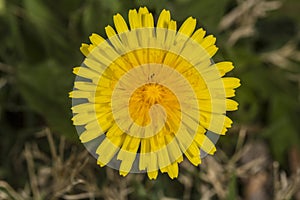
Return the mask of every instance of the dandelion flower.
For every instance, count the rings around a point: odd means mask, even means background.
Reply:
[[[193,165],[198,166],[205,155],[216,152],[215,143],[219,135],[224,135],[227,129],[231,127],[232,122],[226,115],[226,111],[232,111],[237,109],[238,103],[228,98],[235,96],[235,90],[240,84],[237,78],[223,76],[233,69],[233,64],[229,62],[214,63],[212,57],[219,49],[215,46],[216,38],[211,35],[205,36],[206,32],[202,28],[195,31],[196,25],[196,20],[189,16],[177,30],[176,21],[172,20],[169,11],[164,10],[160,13],[156,26],[152,15],[146,7],[140,7],[138,11],[134,9],[128,12],[129,25],[119,13],[113,17],[114,28],[108,25],[105,29],[107,40],[95,33],[90,36],[91,44],[83,44],[80,50],[86,57],[81,66],[75,67],[73,71],[77,76],[70,96],[73,100],[72,110],[74,115],[72,119],[76,127],[81,141],[97,159],[97,163],[101,166],[109,166],[119,170],[120,174],[124,176],[130,173],[147,173],[150,179],[156,179],[158,172],[167,173],[171,179],[178,177],[178,165],[186,157]]]

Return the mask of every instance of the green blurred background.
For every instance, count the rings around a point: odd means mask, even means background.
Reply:
[[[0,199],[81,199],[169,199],[250,199],[251,194],[259,194],[260,190],[247,193],[251,179],[262,171],[248,171],[242,176],[238,168],[255,159],[254,153],[268,158],[262,169],[267,175],[266,185],[260,187],[269,199],[280,199],[280,193],[285,189],[282,185],[282,178],[276,179],[274,166],[280,166],[277,172],[285,174],[287,182],[293,187],[298,188],[300,176],[297,170],[300,166],[300,119],[300,47],[300,0],[261,1],[257,0],[102,0],[74,0],[70,1],[34,0],[0,0],[0,149]],[[228,113],[234,122],[233,128],[218,142],[217,147],[220,151],[213,157],[226,175],[224,180],[214,180],[206,177],[216,164],[204,163],[203,169],[191,170],[183,164],[180,177],[176,180],[169,180],[167,176],[161,174],[157,181],[150,181],[143,175],[132,175],[122,179],[115,171],[104,168],[97,168],[95,159],[91,158],[82,170],[73,177],[86,181],[83,187],[69,180],[62,186],[55,186],[56,176],[53,161],[63,163],[64,171],[58,171],[67,174],[76,167],[77,156],[86,151],[79,142],[75,128],[71,124],[71,100],[67,97],[75,78],[71,68],[80,64],[84,58],[79,49],[82,42],[88,43],[88,36],[94,32],[104,36],[104,27],[112,23],[113,14],[120,13],[127,19],[128,9],[147,6],[156,19],[163,8],[168,9],[179,25],[189,16],[196,17],[199,26],[205,28],[209,34],[214,34],[217,38],[217,45],[219,49],[214,61],[229,60],[234,62],[235,68],[231,74],[240,78],[243,85],[237,90],[236,100],[240,103],[238,112]],[[49,173],[43,176],[48,177],[45,184],[41,184],[41,169],[50,169]],[[297,189],[293,189],[287,197],[300,199]],[[58,158],[53,155],[53,149],[63,149],[63,153]],[[68,187],[69,190],[54,195],[58,187]],[[68,165],[64,162],[75,156],[73,165]],[[238,152],[244,152],[250,144],[250,150],[240,156]],[[216,187],[216,181],[220,181],[222,190]],[[215,174],[218,178],[221,172],[215,169]],[[259,151],[256,145],[262,146],[264,150]],[[88,170],[92,176],[86,175]]]

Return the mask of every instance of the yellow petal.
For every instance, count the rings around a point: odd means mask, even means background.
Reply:
[[[133,137],[129,135],[126,135],[125,139],[122,145],[122,148],[125,152],[125,150],[129,150],[130,149],[129,146],[131,141]]]
[[[177,22],[173,20],[172,20],[169,22],[168,29],[176,31],[177,29]]]
[[[178,142],[180,148],[182,152],[185,152],[186,150],[190,145],[193,140],[192,136],[190,134],[186,128],[184,129],[182,129],[182,131],[175,134],[177,135],[175,135]]]
[[[114,15],[113,19],[115,26],[116,29],[119,34],[123,33],[128,31],[128,27],[123,17],[119,14],[115,15]]]
[[[134,163],[135,155],[129,154],[131,155],[127,155],[126,158],[127,159],[122,160],[120,167],[119,172],[120,175],[125,176],[129,173],[132,167],[133,161]]]
[[[151,180],[155,180],[156,179],[158,175],[158,171],[156,170],[157,171],[153,171],[149,172],[148,170],[147,174],[149,179]]]
[[[158,155],[158,160],[159,168],[162,168],[170,164],[171,162],[169,158],[169,157],[168,153],[167,148],[161,148],[159,152],[158,150],[157,157]]]
[[[170,165],[167,167],[167,172],[170,178],[173,179],[178,177],[178,170],[179,172],[178,168],[178,164],[176,163],[174,163]]]
[[[189,152],[190,156],[193,157],[199,157],[200,156],[200,152],[196,145],[197,144],[193,141],[189,148],[188,147],[187,152]]]
[[[120,171],[120,175],[125,176],[129,173],[132,167],[132,165],[136,157],[136,153],[134,152],[130,152],[123,149],[123,147],[124,143],[123,142],[122,148],[119,152],[117,158],[119,160],[121,160],[121,163],[119,171]],[[128,136],[127,134],[126,139]]]
[[[219,48],[214,45],[207,47],[206,50],[210,57],[214,56],[218,50],[218,49]]]
[[[177,28],[176,21],[171,20],[169,24],[168,29],[172,31],[166,31],[166,35],[165,44],[164,44],[166,48],[170,48],[174,43],[176,35],[176,30]],[[166,57],[169,56],[173,57],[174,59],[174,56],[177,60],[177,57],[173,54],[169,52],[167,52]],[[171,60],[165,60],[166,62]],[[171,65],[171,62],[170,63]]]
[[[97,129],[101,129],[100,126],[99,122],[98,121],[98,120],[95,120],[85,125],[84,128],[88,131],[93,130],[99,128]]]
[[[150,27],[148,28],[154,27],[154,22],[153,17],[151,13],[147,14],[145,14],[142,18],[142,23],[143,27]]]
[[[216,63],[215,65],[218,69],[220,73],[221,76],[224,76],[227,72],[231,71],[234,67],[232,62],[218,62],[220,63]]]
[[[226,127],[223,127],[222,131],[221,131],[220,135],[225,135],[228,130]]]
[[[103,166],[104,165],[106,165],[113,157],[119,149],[120,146],[123,140],[123,137],[115,137],[110,139],[106,138],[104,139],[97,149],[96,152],[99,156],[98,157],[97,163]]]
[[[197,166],[201,163],[200,156],[200,151],[198,147],[197,147],[195,142],[192,142],[192,143],[189,148],[188,148],[184,154],[185,154],[185,155],[193,165]]]
[[[146,27],[147,27],[146,25],[149,21],[148,22],[149,18],[148,20],[149,16],[148,17],[149,12],[148,9],[145,7],[140,7],[138,11],[138,16],[140,23],[140,27],[137,28]]]
[[[141,19],[140,19],[136,10],[137,9],[132,9],[134,10],[129,10],[128,17],[131,30],[135,30],[134,29],[142,27]]]
[[[149,172],[152,172],[157,171],[158,167],[157,160],[157,153],[156,155],[155,151],[151,150],[150,154],[149,152],[150,156],[150,162],[147,168],[148,173]]]
[[[86,56],[90,53],[89,50],[89,45],[84,43],[83,42],[80,48],[80,50],[84,56]]]
[[[167,31],[166,31],[169,26],[169,25],[171,18],[170,12],[164,9],[160,14],[160,15],[157,22],[157,26],[156,33],[157,41],[159,41],[163,44],[165,43],[165,39]]]
[[[100,75],[95,71],[85,67],[80,67],[78,71],[78,67],[75,71],[75,69],[73,69],[73,73],[74,71],[78,76],[92,80],[94,79],[98,79]]]
[[[150,147],[149,140],[147,139],[142,139],[141,142],[141,152],[140,156],[139,169],[141,170],[145,170],[149,164],[150,162],[150,154],[148,154],[150,151]]]
[[[201,28],[197,30],[196,30],[192,36],[191,38],[196,41],[196,42],[201,43],[201,42],[203,39],[206,33],[206,31]]]
[[[154,136],[149,139],[150,140],[151,150],[153,152],[157,151],[157,150],[159,147],[157,139],[158,138]]]
[[[225,116],[224,127],[229,128],[230,128],[233,122],[228,116]]]
[[[81,67],[74,67],[73,70],[73,74],[77,75]]]
[[[226,87],[225,92],[227,98],[234,97],[235,95],[235,89],[231,88],[227,88]]]
[[[94,91],[92,92],[96,91],[97,86],[94,84],[90,82],[76,81],[75,80],[74,87],[75,88],[79,90],[88,91]]]
[[[200,43],[201,46],[205,49],[209,47],[210,46],[214,45],[216,41],[216,38],[212,35],[208,35],[210,36],[205,37]]]
[[[101,118],[100,120],[98,116],[98,121],[101,126],[102,131],[105,132],[109,129],[110,129],[113,123],[114,123],[110,114],[105,114],[102,116],[102,120]]]
[[[216,150],[214,143],[209,139],[206,135],[197,133],[194,140],[201,149],[206,152],[210,154],[214,154],[214,153]]]
[[[183,156],[180,156],[176,161],[176,163],[181,163],[183,160]]]
[[[198,115],[198,112],[191,113],[192,112],[188,113],[183,112],[183,115],[187,117],[184,118],[183,124],[184,123],[186,127],[193,129],[193,127],[197,127],[198,126],[198,122],[196,122],[193,116],[197,115],[195,114],[197,113]]]
[[[190,35],[194,32],[196,25],[196,19],[195,19],[191,17],[189,17],[189,18],[185,20],[185,21],[180,28],[178,32],[185,35],[190,36],[192,36]]]
[[[95,105],[90,103],[82,103],[84,104],[79,104],[75,106],[74,106],[71,108],[73,112],[74,113],[89,112],[94,111],[95,107]]]
[[[75,91],[73,91],[69,93],[69,97],[74,98],[88,98],[92,97],[94,93],[89,91],[73,90]]]
[[[149,12],[147,8],[148,7],[140,7],[138,11],[138,14],[141,15],[148,14]]]
[[[233,111],[238,109],[238,103],[235,101],[230,99],[226,99],[226,110],[229,111]]]
[[[92,96],[88,98],[89,102],[94,103],[102,104],[103,102],[103,104],[107,103],[111,103],[111,96],[94,96],[96,95]]]
[[[97,58],[99,60],[96,60],[90,57],[85,59],[84,61],[84,65],[85,65],[89,68],[97,72],[101,73],[108,65],[103,64],[102,65],[103,61],[102,57],[105,57],[102,55],[100,56],[96,53],[95,55]],[[102,62],[102,63],[99,62],[100,58]]]
[[[118,36],[117,38],[117,34],[114,29],[110,26],[106,26],[105,28],[106,34],[109,39],[109,40],[118,53],[123,54],[124,48],[119,38]]]
[[[107,131],[106,136],[109,138],[117,136],[120,136],[125,133],[119,128],[119,126],[115,123],[114,123],[111,128]]]
[[[132,137],[129,147],[130,150],[135,153],[137,150],[139,148],[141,139],[140,138]]]
[[[105,31],[108,38],[112,37],[117,35],[117,34],[113,28],[109,25],[105,27]]]
[[[87,57],[92,51],[92,50],[97,46],[93,44],[87,45],[89,44],[84,44],[84,42],[80,48],[80,50],[83,54],[83,55]]]
[[[82,133],[79,137],[79,138],[83,144],[84,143],[85,143],[90,141],[104,134],[103,133],[101,130],[94,128],[96,129],[91,129],[87,131],[87,130]]]
[[[175,136],[167,135],[165,137],[166,139],[168,151],[170,158],[171,161],[175,161],[176,160],[182,156],[182,153],[179,146],[178,146]]]
[[[160,28],[168,28],[169,24],[169,23],[171,19],[170,11],[168,11],[164,9],[160,14],[160,15],[157,22],[157,27]]]
[[[101,43],[105,41],[105,39],[97,34],[93,33],[89,38],[91,42],[95,45],[99,45]]]
[[[84,125],[92,121],[96,120],[95,113],[78,113],[80,114],[75,114],[77,115],[73,116],[72,120],[74,125]]]
[[[222,78],[223,83],[225,88],[236,88],[240,86],[241,85],[240,83],[240,79],[231,77],[224,77],[226,78]]]

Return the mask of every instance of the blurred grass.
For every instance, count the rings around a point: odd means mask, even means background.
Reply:
[[[236,99],[240,104],[239,111],[230,115],[235,123],[233,128],[226,137],[222,137],[217,146],[229,155],[233,155],[239,131],[246,129],[246,141],[263,141],[271,153],[272,160],[279,161],[284,170],[292,174],[290,150],[296,148],[296,158],[299,158],[300,130],[299,118],[300,114],[300,66],[299,36],[300,18],[298,12],[300,5],[299,0],[288,0],[276,1],[279,6],[275,7],[274,1],[259,1],[251,5],[252,0],[237,1],[233,0],[203,0],[199,1],[185,0],[124,0],[120,1],[98,0],[74,1],[26,0],[0,0],[0,136],[0,180],[4,180],[17,190],[24,187],[29,177],[24,172],[27,166],[22,153],[27,143],[46,142],[36,138],[36,133],[48,126],[56,137],[65,136],[70,149],[65,150],[70,157],[71,146],[81,149],[74,127],[71,123],[70,100],[67,93],[72,90],[73,79],[72,67],[81,64],[83,57],[78,50],[82,42],[88,42],[88,36],[94,32],[104,35],[104,27],[112,22],[112,16],[120,12],[126,19],[128,9],[145,5],[153,12],[156,19],[163,8],[171,10],[173,18],[181,23],[190,15],[198,19],[198,27],[203,26],[208,32],[217,36],[217,44],[220,49],[214,60],[232,60],[236,67],[232,74],[240,78],[243,84],[237,91]],[[145,181],[141,175],[136,178],[129,178],[129,188],[136,190],[129,196],[133,199],[157,199],[163,196],[181,199],[185,194],[187,198],[197,199],[210,194],[201,190],[206,186],[196,177],[190,176],[190,172],[183,167],[182,173],[191,178],[195,185],[191,185],[183,179],[172,181],[162,174],[156,182]],[[231,173],[228,179],[229,188],[225,196],[213,194],[214,198],[236,199],[244,195],[243,190],[246,184],[241,187],[241,178]],[[96,184],[100,187],[114,181],[104,174],[105,169],[96,169]],[[226,27],[220,28],[221,23],[227,23],[231,16],[234,20]],[[42,151],[50,155],[49,148],[44,145]],[[241,12],[243,5],[249,5],[248,10]],[[117,178],[121,183],[128,179]],[[94,159],[89,167],[96,165]],[[211,187],[207,190],[215,191]]]

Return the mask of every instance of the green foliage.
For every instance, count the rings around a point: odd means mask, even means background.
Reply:
[[[174,18],[180,20],[187,18],[188,16],[192,16],[196,18],[197,19],[199,24],[205,28],[210,33],[215,33],[217,30],[218,25],[226,10],[226,5],[228,5],[229,0],[219,0],[203,1],[181,0],[176,0],[177,6],[174,12],[176,12],[176,15],[174,15]]]
[[[72,87],[71,83],[73,78],[69,68],[58,68],[59,64],[54,61],[56,60],[46,60],[45,62],[35,65],[34,67],[30,66],[20,66],[17,77],[18,81],[17,85],[20,88],[21,94],[31,108],[38,113],[42,114],[46,118],[49,125],[54,131],[60,133],[64,134],[68,137],[75,139],[77,137],[74,133],[75,132],[74,128],[71,124],[71,118],[70,111],[71,101],[68,97],[67,91]],[[72,133],[74,134],[67,134],[68,133]]]
[[[227,200],[233,200],[237,199],[238,192],[237,191],[237,178],[235,174],[232,174],[229,184],[229,189],[228,193]]]

